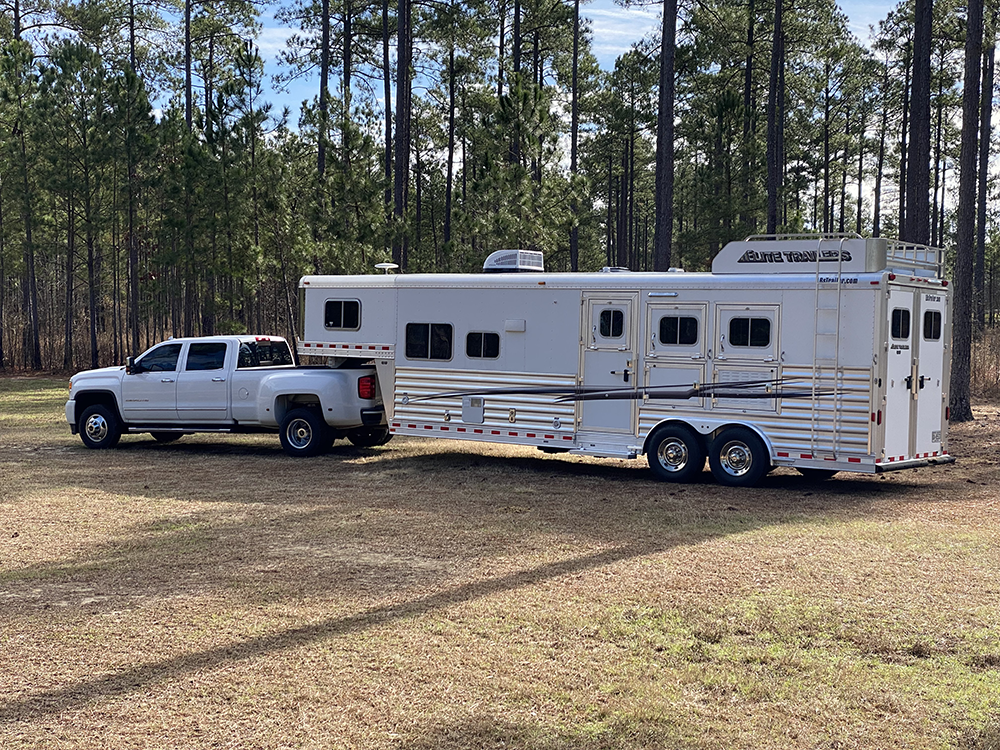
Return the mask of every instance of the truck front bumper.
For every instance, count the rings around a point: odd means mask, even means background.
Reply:
[[[66,402],[65,409],[65,415],[71,430],[71,434],[76,435],[78,431],[76,416],[76,405],[75,400],[71,399]]]

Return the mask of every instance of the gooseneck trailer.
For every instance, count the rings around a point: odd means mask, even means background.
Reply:
[[[774,466],[788,466],[820,478],[841,471],[872,473],[950,461],[947,439],[951,312],[941,250],[884,239],[826,236],[758,236],[727,244],[713,261],[711,273],[635,272],[612,268],[592,273],[545,273],[538,253],[504,250],[489,257],[486,269],[508,273],[305,276],[300,281],[299,355],[346,360],[359,358],[374,361],[391,433],[517,444],[582,455],[627,458],[646,455],[653,474],[667,481],[689,481],[702,472],[707,458],[716,480],[728,485],[753,485]]]

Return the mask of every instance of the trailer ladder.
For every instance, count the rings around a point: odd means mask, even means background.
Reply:
[[[813,457],[836,459],[840,451],[842,425],[843,371],[839,361],[842,300],[843,244],[849,237],[823,237],[818,241],[816,257],[815,306],[813,350],[813,374],[811,392],[811,416],[810,447]],[[837,244],[837,263],[835,275],[831,270],[820,268],[824,242]],[[827,418],[827,408],[831,404],[830,395],[821,395],[829,389],[824,380],[831,376],[834,393],[831,412]],[[832,435],[832,449],[823,439],[823,428],[828,425]]]

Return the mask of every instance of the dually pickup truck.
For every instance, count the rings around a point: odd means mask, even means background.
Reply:
[[[296,367],[288,343],[281,337],[242,336],[215,336],[171,339],[154,346],[135,359],[129,357],[124,365],[81,372],[72,377],[65,415],[73,434],[78,434],[89,449],[114,448],[123,433],[150,433],[158,442],[171,442],[186,434],[201,432],[278,432],[283,450],[291,456],[314,456],[329,448],[337,437],[346,437],[355,445],[368,447],[385,443],[390,437],[374,367],[348,359],[343,367]]]

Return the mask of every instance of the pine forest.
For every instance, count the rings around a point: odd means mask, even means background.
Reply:
[[[834,0],[667,0],[651,6],[663,23],[604,69],[593,52],[593,31],[579,0],[235,0],[0,0],[0,370],[74,370],[117,363],[167,336],[254,332],[292,336],[297,321],[296,284],[303,273],[372,273],[377,262],[396,262],[401,272],[476,271],[491,251],[513,247],[543,251],[548,271],[595,270],[608,265],[645,270],[704,270],[724,242],[754,234],[820,232],[887,236],[947,248],[955,293],[953,416],[962,417],[974,344],[996,324],[997,227],[992,130],[997,8],[980,0],[903,0],[861,41],[853,32]],[[258,46],[264,14],[288,33],[273,74],[266,71]],[[272,91],[307,81],[312,95],[297,110],[272,106]]]

